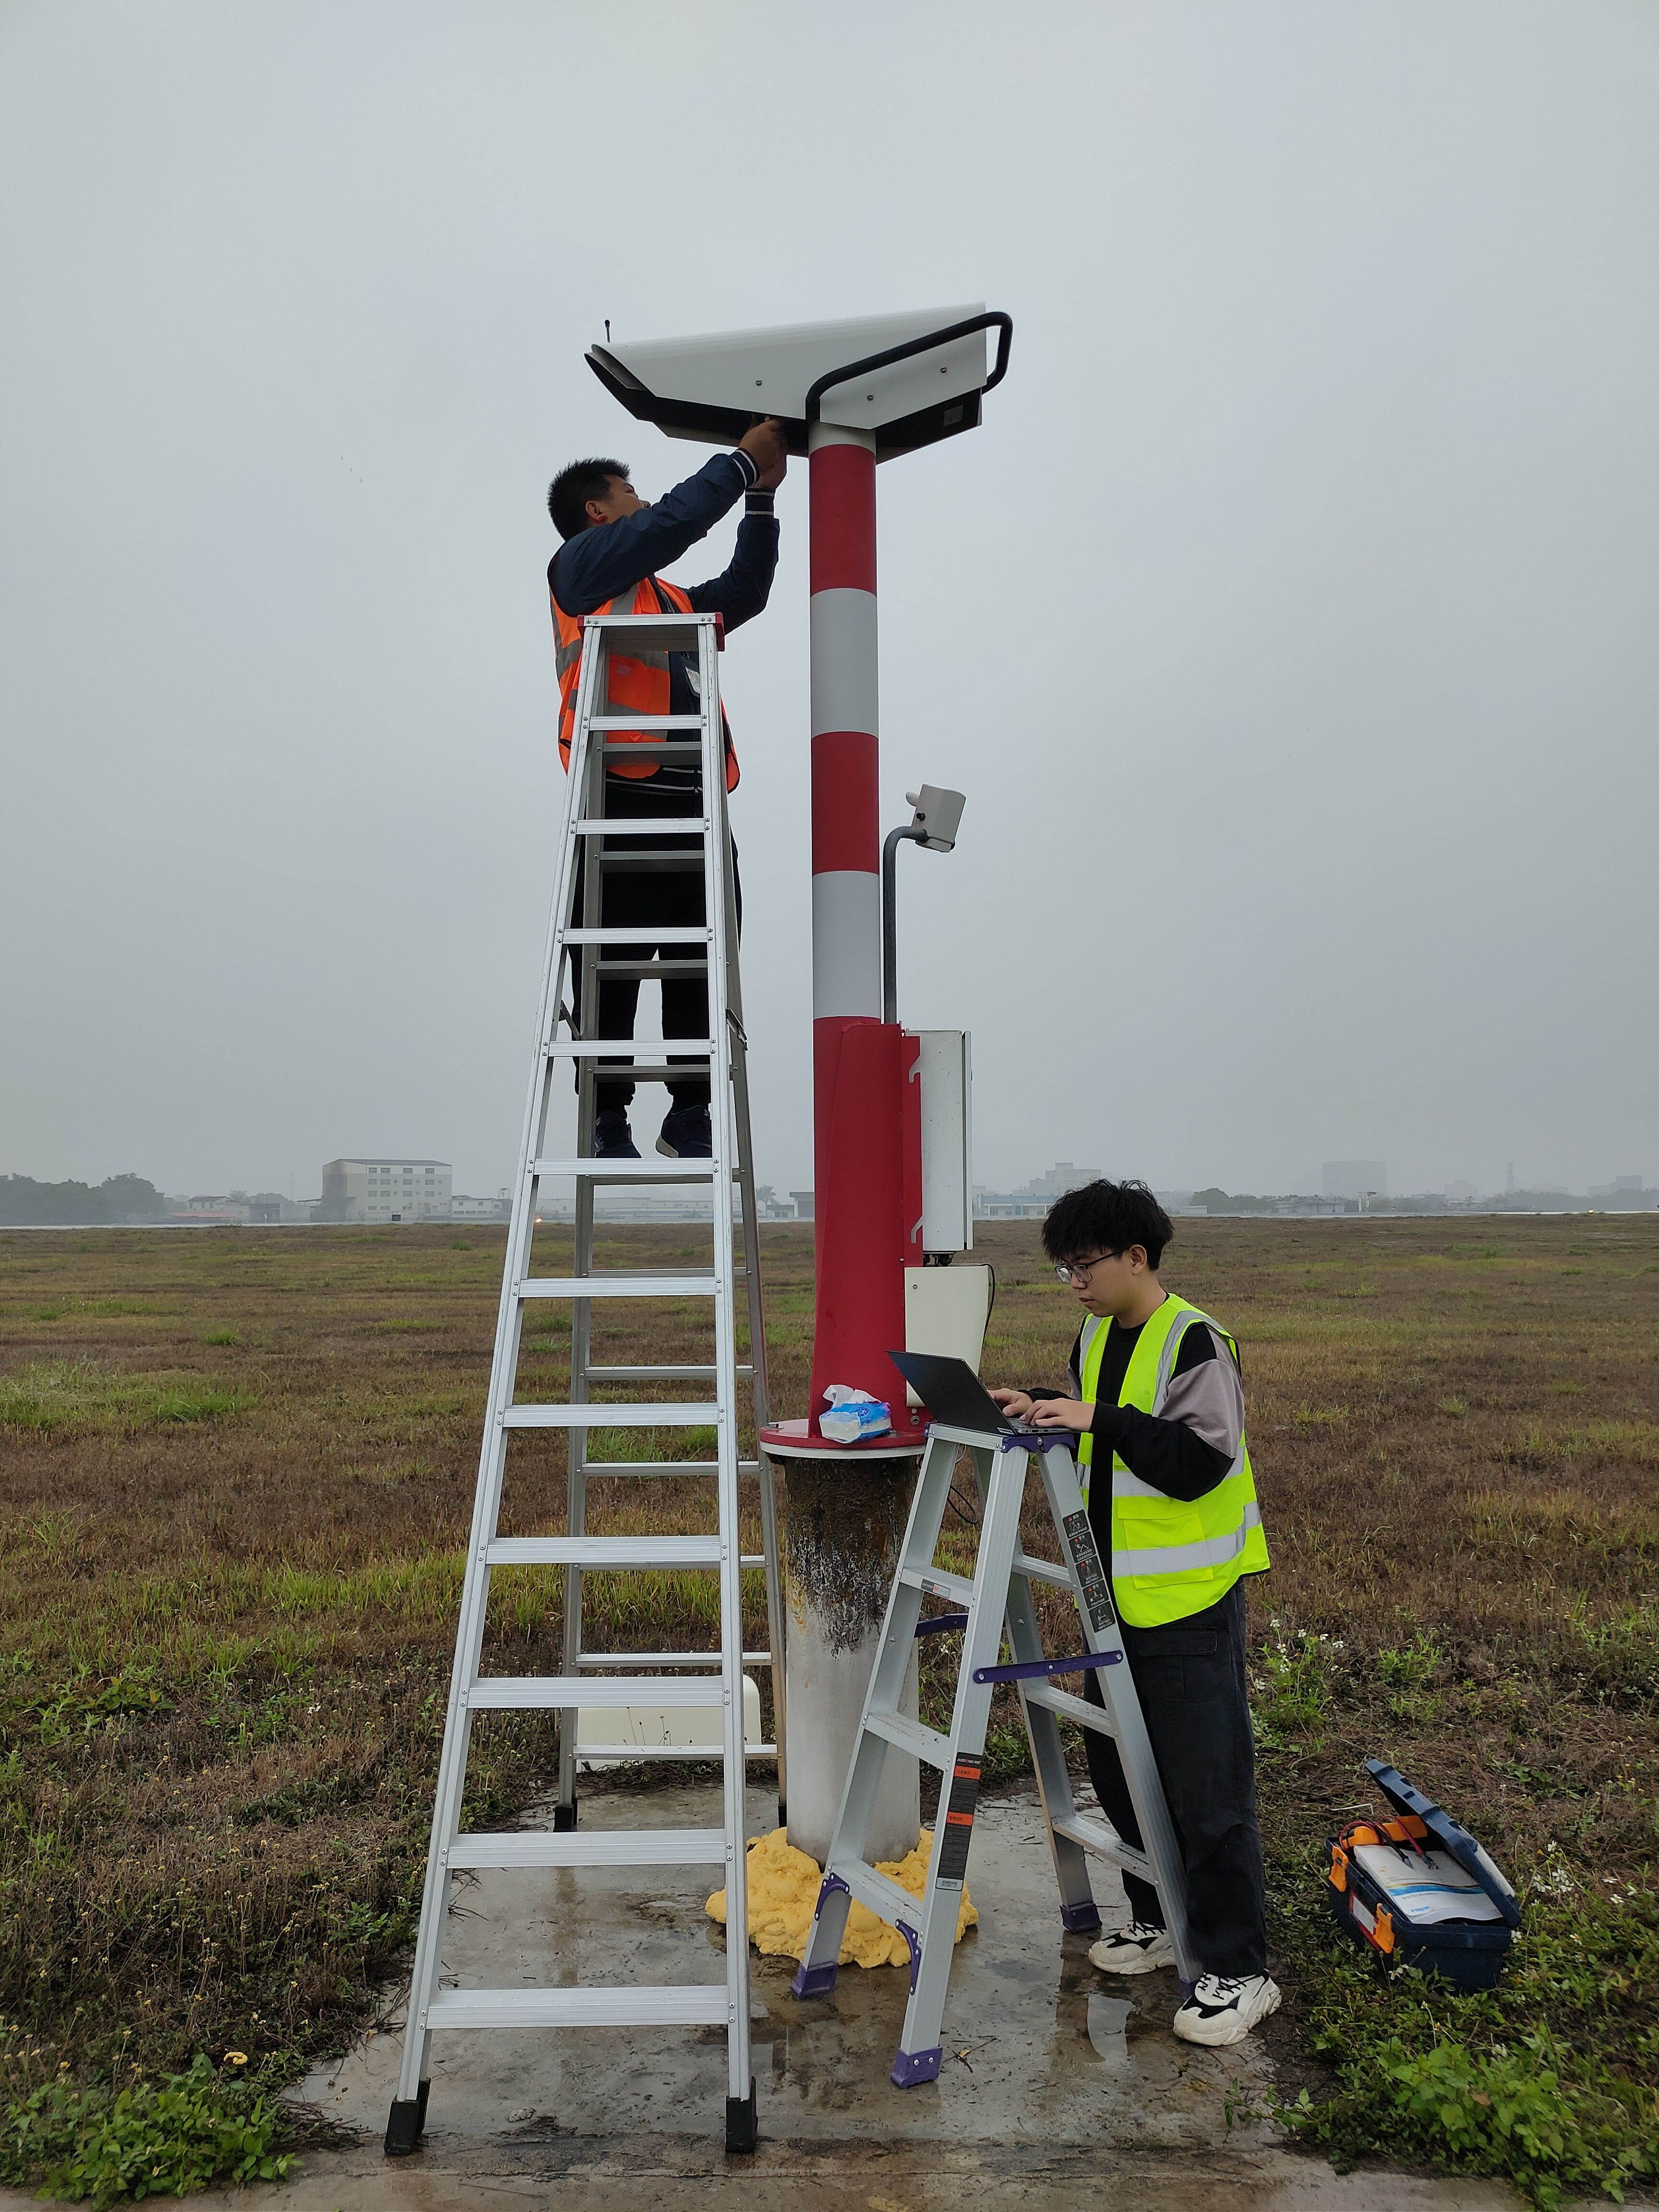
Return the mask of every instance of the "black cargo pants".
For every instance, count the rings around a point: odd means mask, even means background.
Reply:
[[[702,941],[674,941],[675,927],[702,927],[706,919],[703,876],[700,866],[665,871],[606,870],[602,886],[600,927],[661,928],[660,942],[602,948],[601,959],[617,963],[702,959],[709,949]],[[663,1038],[708,1038],[708,999],[705,975],[660,978]],[[624,818],[672,817],[696,809],[697,794],[678,791],[645,793],[637,782],[606,786],[605,811]],[[598,994],[597,1039],[633,1040],[641,983],[640,978],[602,979]],[[711,1092],[705,1064],[692,1063],[698,1072],[667,1084],[676,1109],[708,1107]],[[597,1083],[596,1111],[626,1110],[635,1093],[632,1077],[603,1078]],[[666,834],[650,842],[650,850],[702,855],[701,838]],[[588,840],[580,840],[571,909],[574,920],[580,921]],[[582,1029],[580,949],[573,947],[570,970],[574,1024]],[[605,858],[625,860],[640,851],[640,840],[605,840]],[[735,908],[741,930],[742,895],[734,840],[732,848]],[[669,1063],[688,1058],[670,1054]]]
[[[1121,1624],[1123,1642],[1184,1863],[1192,1944],[1203,1972],[1232,1978],[1266,1972],[1263,1860],[1255,1808],[1254,1744],[1247,1690],[1243,1582],[1200,1615],[1152,1629]],[[1143,1846],[1114,1739],[1089,1729],[1085,1734],[1090,1777],[1108,1820],[1130,1845]],[[1153,1887],[1127,1873],[1123,1881],[1134,1920],[1161,1925],[1165,1918]],[[1085,1677],[1085,1696],[1102,1703],[1096,1670]]]

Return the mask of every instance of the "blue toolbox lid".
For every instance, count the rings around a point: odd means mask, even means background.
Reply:
[[[1520,1910],[1513,1888],[1481,1844],[1435,1802],[1413,1788],[1395,1768],[1379,1760],[1366,1760],[1366,1771],[1398,1813],[1413,1814],[1422,1820],[1432,1838],[1475,1879],[1498,1907],[1506,1923],[1512,1928],[1520,1926]]]

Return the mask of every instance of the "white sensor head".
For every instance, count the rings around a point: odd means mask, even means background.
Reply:
[[[915,811],[911,828],[927,833],[920,841],[929,849],[945,853],[953,849],[965,803],[965,793],[924,784],[919,791],[904,794]]]

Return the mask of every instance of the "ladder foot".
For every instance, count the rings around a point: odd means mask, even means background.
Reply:
[[[757,2139],[757,2115],[755,2082],[752,2076],[747,2098],[727,2097],[726,2106],[726,2125],[725,2145],[727,2153],[749,2154],[756,2150]]]
[[[896,2054],[890,2077],[895,2085],[902,2088],[932,2081],[938,2078],[942,2059],[942,2045],[927,2051],[908,2055],[902,2050]]]
[[[578,1811],[574,1800],[569,1805],[557,1804],[554,1807],[553,1832],[570,1832],[576,1828]]]
[[[803,1962],[791,1984],[791,1994],[798,1999],[829,1995],[835,1987],[837,1972],[837,1962],[832,1961],[824,1965],[810,1966]]]
[[[430,2081],[422,2081],[415,2100],[394,2100],[392,2103],[384,2144],[385,2154],[389,2157],[405,2157],[417,2151],[424,2130]]]
[[[1103,1926],[1097,1905],[1091,1901],[1073,1905],[1063,1905],[1061,1910],[1062,1924],[1068,1933],[1097,1933]]]

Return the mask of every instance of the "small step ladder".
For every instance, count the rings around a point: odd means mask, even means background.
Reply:
[[[1067,1930],[1090,1933],[1102,1925],[1088,1881],[1087,1855],[1097,1854],[1157,1887],[1182,1983],[1188,1993],[1199,1971],[1188,1938],[1182,1860],[1127,1660],[1108,1582],[1082,1497],[1066,1431],[975,1431],[932,1425],[805,1953],[792,1988],[797,1998],[826,1994],[833,1988],[848,1911],[854,1898],[900,1931],[910,1951],[909,1997],[891,2078],[901,2088],[936,2079],[942,2057],[941,2025],[980,1783],[984,1741],[994,1685],[1012,1680],[1018,1687]],[[940,1800],[924,1893],[919,1899],[866,1862],[863,1844],[889,1747],[915,1755],[941,1772]],[[1079,1813],[1073,1799],[1059,1724],[1060,1718],[1115,1736],[1145,1849],[1133,1849],[1102,1819]],[[903,1715],[899,1701],[915,1638],[955,1630],[963,1637],[951,1729],[944,1734]],[[981,1507],[978,1553],[971,1581],[933,1564],[956,1463],[962,1449],[971,1454]],[[1038,1582],[1069,1590],[1077,1607],[1085,1651],[1056,1658],[1042,1654],[1031,1586]],[[1031,1457],[1036,1457],[1064,1563],[1027,1555],[1018,1529]],[[1092,1670],[1104,1700],[1099,1706],[1054,1686],[1054,1676]],[[924,1599],[945,1600],[953,1610],[921,1616]],[[998,1663],[1005,1628],[1012,1661]]]
[[[426,2124],[432,2033],[447,2027],[723,2026],[727,2047],[726,2148],[754,2148],[744,1831],[746,1759],[776,1757],[783,1796],[784,1668],[775,1490],[764,1462],[739,1461],[738,1383],[750,1382],[757,1426],[769,1419],[758,1246],[717,656],[722,642],[717,615],[605,616],[586,622],[567,796],[531,1083],[512,1216],[400,2076],[385,2140],[388,2156],[414,2152]],[[440,1988],[451,1873],[477,1869],[665,1867],[714,1868],[726,1891],[726,1974],[722,1984],[457,1990]],[[701,1568],[719,1574],[720,1636],[718,1651],[588,1653],[581,1641],[582,1577],[593,1571]],[[472,1714],[481,1710],[556,1711],[561,1715],[559,1782],[553,1830],[462,1834],[460,1824]],[[721,1757],[725,1804],[720,1827],[576,1832],[577,1758]],[[713,1190],[713,1267],[626,1272],[595,1268],[595,1191],[604,1187],[691,1183]],[[600,1061],[605,1074],[651,1082],[708,1071],[712,1158],[598,1159],[592,1155]],[[503,1676],[480,1672],[492,1573],[551,1563],[566,1570],[562,1669],[558,1676]],[[592,1303],[615,1297],[711,1301],[714,1360],[697,1365],[597,1364],[592,1358]],[[717,1523],[712,1534],[608,1536],[586,1534],[587,1485],[591,1477],[714,1478]],[[638,1046],[597,1036],[601,981],[697,973],[708,979],[708,1037]],[[503,1537],[497,1534],[509,1436],[539,1428],[568,1435],[568,1525],[565,1535]],[[703,873],[704,923],[629,928],[603,924],[603,883],[608,871],[651,865]],[[700,693],[697,715],[606,714],[608,653],[695,654]],[[698,758],[702,788],[685,817],[607,817],[605,763],[618,752],[629,761]],[[721,1745],[643,1748],[630,1741],[577,1744],[578,1713],[629,1708],[720,1710]],[[571,1382],[567,1403],[520,1403],[516,1372],[525,1314],[546,1299],[571,1308]],[[592,1428],[710,1427],[715,1455],[697,1461],[589,1459]],[[574,1272],[567,1277],[532,1273],[539,1196],[545,1185],[575,1179]],[[744,1745],[744,1666],[771,1668],[776,1744]],[[562,1159],[544,1154],[556,1078],[574,1063],[577,1073],[576,1154]],[[770,1650],[743,1650],[741,1572],[764,1567]],[[614,1402],[592,1390],[672,1382],[712,1386],[696,1401]],[[739,1540],[740,1476],[757,1475],[763,1552],[743,1556]],[[735,1291],[745,1285],[750,1359],[737,1359]],[[581,1024],[579,1031],[564,994],[579,976]],[[655,958],[666,935],[696,957]]]

